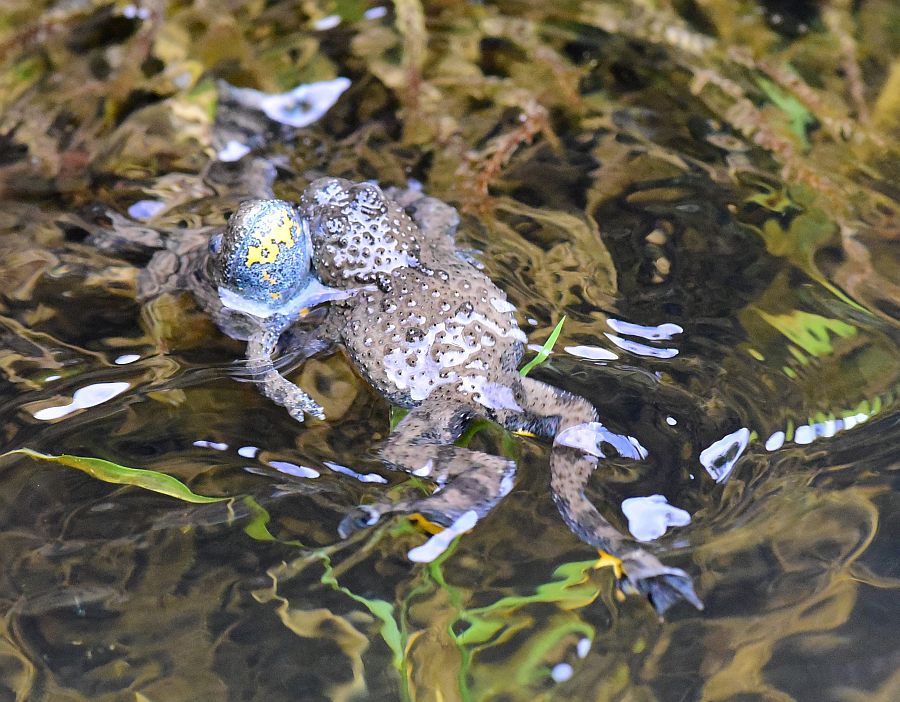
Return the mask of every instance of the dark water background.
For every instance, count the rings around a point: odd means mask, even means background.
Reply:
[[[900,698],[898,527],[898,133],[900,129],[900,12],[894,2],[454,2],[403,0],[386,7],[356,2],[10,2],[0,12],[0,448],[95,457],[174,475],[202,495],[237,496],[230,502],[194,505],[19,455],[0,458],[0,700],[884,700]],[[548,496],[548,445],[486,428],[472,444],[518,458],[515,491],[435,564],[415,565],[405,555],[427,535],[401,519],[340,544],[335,528],[349,507],[403,485],[373,451],[389,430],[390,410],[336,353],[298,365],[292,377],[324,406],[329,420],[300,425],[256,392],[240,373],[241,344],[221,335],[186,294],[137,303],[134,280],[150,256],[141,242],[176,248],[184,237],[222,224],[238,202],[269,187],[290,200],[323,173],[401,186],[411,179],[463,211],[460,238],[519,309],[519,322],[537,345],[568,315],[554,354],[533,376],[589,398],[609,428],[636,437],[650,454],[644,462],[612,459],[598,467],[589,495],[615,524],[628,529],[620,505],[625,498],[661,494],[692,517],[648,547],[693,576],[706,611],[678,606],[661,623],[645,600],[618,595],[611,568],[593,568],[595,553],[567,531]],[[332,109],[308,127],[291,127],[235,107],[227,84],[275,93],[339,76],[351,81]],[[232,139],[252,149],[239,161],[222,160]],[[341,469],[384,476],[389,485],[360,481]],[[315,470],[319,477],[297,477],[275,460]]]

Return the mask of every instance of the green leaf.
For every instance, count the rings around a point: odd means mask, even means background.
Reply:
[[[762,77],[757,77],[757,82],[772,103],[785,113],[789,120],[790,127],[803,144],[804,148],[809,148],[810,144],[807,137],[807,128],[815,123],[815,118],[795,96],[781,89],[778,85]]]
[[[519,372],[523,378],[536,366],[544,362],[549,356],[561,332],[562,327],[566,319],[565,314],[560,320],[536,356],[523,367]]]
[[[364,15],[365,10],[367,9],[368,3],[361,0],[336,0],[335,5],[336,12],[344,22],[351,23],[359,21]]]
[[[408,409],[401,407],[392,405],[390,412],[390,429],[392,433],[395,430],[400,421],[409,413]]]
[[[375,617],[381,622],[379,632],[382,638],[391,651],[393,665],[398,670],[402,670],[404,662],[405,641],[394,615],[394,608],[389,602],[379,599],[370,599],[355,593],[348,588],[340,584],[336,579],[330,559],[322,549],[317,554],[321,560],[324,570],[320,580],[322,584],[330,587],[334,590],[342,593],[363,606]]]
[[[428,572],[434,583],[447,594],[447,599],[456,611],[455,619],[444,630],[460,653],[460,665],[458,675],[461,699],[470,701],[484,698],[483,690],[473,689],[473,685],[477,686],[475,658],[527,631],[529,640],[504,669],[516,686],[538,684],[549,677],[547,662],[552,651],[558,651],[561,643],[570,638],[586,638],[592,642],[595,636],[595,628],[577,615],[576,611],[593,603],[600,594],[600,587],[592,582],[591,573],[596,567],[596,560],[565,563],[554,571],[552,582],[542,584],[530,595],[506,596],[491,604],[475,608],[465,608],[463,594],[445,580],[442,567],[455,548],[456,542],[429,567]],[[531,606],[550,604],[563,611],[548,618],[546,623],[536,629]],[[404,603],[408,609],[414,600],[412,596]],[[492,682],[491,693],[497,693],[497,689]]]
[[[844,338],[850,338],[856,335],[857,329],[853,326],[843,321],[824,317],[820,315],[799,310],[793,310],[789,313],[779,314],[771,314],[759,309],[759,315],[766,321],[788,338],[791,342],[811,356],[820,357],[832,354],[834,350],[831,341],[831,334]],[[805,362],[805,358],[800,358],[801,362]]]
[[[253,497],[248,495],[242,498],[242,502],[249,511],[250,515],[250,519],[245,525],[243,529],[246,535],[257,541],[268,542],[275,542],[286,545],[302,548],[306,548],[304,544],[297,540],[286,540],[280,539],[273,535],[268,527],[271,520],[269,512],[256,501]]]
[[[212,503],[232,499],[228,497],[211,497],[199,495],[193,492],[184,484],[172,476],[154,471],[127,467],[101,459],[68,455],[55,456],[42,453],[26,448],[5,452],[0,458],[13,455],[23,455],[38,460],[54,463],[79,470],[99,480],[109,483],[131,485],[169,496],[190,503]]]

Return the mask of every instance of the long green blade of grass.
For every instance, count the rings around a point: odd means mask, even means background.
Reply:
[[[533,368],[542,363],[548,358],[561,332],[566,316],[564,315],[557,324],[552,332],[536,356],[518,371],[522,377],[525,377]]]
[[[124,466],[102,459],[69,455],[56,456],[42,453],[26,448],[5,452],[0,458],[13,455],[23,455],[38,460],[61,465],[79,470],[97,479],[108,483],[130,485],[166,495],[186,502],[200,504],[217,502],[232,499],[228,497],[210,497],[196,494],[183,483],[169,475],[151,470],[139,469]]]

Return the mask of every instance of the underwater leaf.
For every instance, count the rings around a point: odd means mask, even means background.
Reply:
[[[272,542],[277,541],[276,537],[272,534],[268,528],[268,524],[270,520],[270,514],[254,499],[248,496],[244,498],[243,502],[249,509],[252,516],[250,520],[244,527],[244,532],[251,538],[258,541],[267,541]]]
[[[5,452],[0,458],[12,455],[23,455],[34,459],[58,464],[77,469],[97,479],[108,483],[130,485],[166,495],[186,502],[200,504],[217,502],[233,499],[229,497],[212,497],[199,495],[193,492],[182,482],[170,475],[151,470],[139,469],[124,466],[102,459],[69,455],[48,455],[26,448]]]
[[[459,654],[457,676],[463,700],[492,698],[510,690],[541,683],[550,677],[548,664],[569,641],[580,640],[593,641],[596,633],[594,626],[583,620],[576,611],[595,602],[601,591],[597,584],[591,582],[591,572],[597,568],[597,561],[593,560],[566,563],[555,569],[552,581],[538,586],[532,594],[503,597],[491,604],[475,608],[465,608],[464,594],[445,580],[442,566],[455,549],[456,542],[430,566],[427,571],[435,586],[444,592],[455,613],[439,629],[449,638],[430,651],[445,651],[451,643]],[[477,659],[488,650],[507,651],[507,646],[517,649],[502,663],[487,665],[482,661],[476,664]],[[561,610],[535,629],[533,606],[550,605]],[[410,644],[429,646],[428,637],[410,636]],[[512,643],[525,631],[529,631],[528,642],[520,647]],[[419,602],[424,593],[421,588],[413,592]],[[407,654],[415,659],[416,652],[408,649]],[[428,671],[427,677],[433,677],[437,671]],[[443,664],[452,665],[448,655]],[[412,596],[405,606],[410,607]],[[495,652],[487,657],[499,656]]]
[[[560,320],[536,356],[523,367],[519,372],[522,377],[525,377],[533,368],[542,363],[548,358],[561,332],[562,327],[566,319],[565,314]]]
[[[807,128],[816,122],[815,118],[797,98],[783,90],[773,82],[758,76],[757,82],[772,102],[788,116],[791,129],[803,143],[804,149],[810,146],[807,136]]]
[[[783,334],[792,342],[812,356],[819,357],[831,354],[833,349],[830,339],[829,332],[833,333],[842,338],[848,338],[854,336],[857,330],[854,326],[840,320],[827,318],[820,315],[797,310],[787,314],[770,314],[760,310],[759,315]]]
[[[304,638],[330,638],[339,649],[349,660],[350,675],[348,680],[333,680],[329,686],[327,698],[339,702],[346,702],[358,698],[366,690],[365,675],[365,666],[362,656],[369,646],[369,639],[343,616],[337,615],[327,608],[306,609],[294,608],[288,599],[277,595],[273,598],[280,604],[275,611],[284,626],[297,635]]]
[[[297,540],[291,540],[287,541],[278,538],[272,534],[268,527],[271,518],[269,512],[263,507],[250,495],[243,497],[242,502],[248,509],[251,516],[250,520],[244,527],[245,534],[254,540],[266,542],[276,542],[287,545],[303,548],[305,547],[303,543]]]
[[[396,669],[401,670],[403,663],[404,642],[399,627],[395,619],[393,606],[388,601],[377,599],[370,599],[355,593],[346,587],[339,584],[334,574],[330,559],[322,550],[318,553],[324,569],[320,582],[346,595],[369,610],[372,615],[382,622],[379,631],[383,640],[392,652],[392,660]]]
[[[589,574],[597,564],[596,560],[565,563],[554,571],[554,580],[537,587],[535,593],[530,595],[504,597],[493,604],[463,612],[461,618],[471,624],[459,637],[461,643],[470,645],[489,642],[501,628],[510,627],[515,620],[515,612],[525,606],[537,603],[553,604],[567,610],[572,610],[592,604],[599,595],[600,589],[589,581]]]
[[[783,257],[797,267],[843,302],[864,313],[867,311],[824,277],[815,262],[816,253],[834,238],[836,231],[836,226],[822,209],[811,207],[793,219],[787,232],[775,219],[768,219],[759,230],[768,250],[772,255]]]
[[[393,432],[402,419],[409,413],[408,409],[401,407],[392,405],[390,409],[390,431]]]
[[[368,4],[362,0],[336,0],[335,5],[335,10],[344,22],[351,23],[359,21],[363,16]]]

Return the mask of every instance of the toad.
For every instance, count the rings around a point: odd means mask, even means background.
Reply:
[[[376,185],[323,177],[309,185],[300,199],[300,219],[309,226],[315,271],[324,285],[347,291],[367,286],[362,293],[331,303],[326,323],[316,332],[319,339],[340,343],[362,377],[390,402],[410,410],[380,447],[381,456],[393,468],[432,481],[437,487],[431,495],[415,499],[358,506],[340,523],[341,537],[375,524],[385,515],[418,513],[439,525],[450,526],[466,515],[485,516],[513,487],[516,463],[503,457],[453,446],[471,420],[482,416],[510,430],[529,432],[551,441],[550,490],[564,521],[582,541],[620,558],[625,584],[648,596],[660,614],[681,598],[702,608],[686,572],[665,565],[614,528],[585,496],[584,489],[601,453],[599,442],[608,439],[593,407],[586,399],[517,373],[526,342],[506,295],[456,247],[453,239],[459,219],[453,207],[413,191],[383,193]],[[248,205],[236,215],[237,225],[249,230],[267,221],[248,217],[257,208],[283,208],[287,218],[290,206],[262,201]],[[626,454],[638,449],[620,444],[616,447]]]

